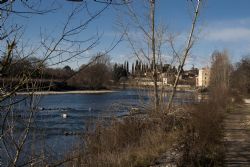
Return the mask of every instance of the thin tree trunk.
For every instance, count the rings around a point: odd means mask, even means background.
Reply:
[[[155,111],[157,111],[159,106],[159,102],[158,87],[157,82],[158,78],[157,71],[156,60],[156,56],[155,39],[155,0],[150,0],[150,12],[151,26],[151,30],[152,34],[151,41],[152,46],[151,47],[152,51],[152,55],[153,71],[154,88],[154,97],[155,95],[154,99]]]
[[[168,111],[171,107],[173,102],[174,95],[175,97],[176,90],[183,67],[185,65],[186,59],[192,46],[193,42],[193,36],[199,12],[200,6],[202,0],[196,0],[198,1],[195,12],[194,18],[192,24],[191,30],[188,38],[187,44],[184,51],[183,56],[183,58],[181,62],[180,67],[177,74],[171,95],[169,101],[167,110],[168,108]]]

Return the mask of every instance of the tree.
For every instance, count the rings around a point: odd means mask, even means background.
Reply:
[[[115,82],[119,82],[121,78],[127,78],[128,77],[128,73],[126,69],[121,65],[119,65],[115,64],[113,68],[113,72],[112,70],[113,74],[113,79]]]
[[[135,71],[134,63],[132,63],[132,75],[134,75]]]
[[[185,47],[184,50],[181,62],[180,63],[179,70],[178,68],[177,76],[174,83],[172,93],[171,93],[168,105],[168,110],[170,109],[173,102],[173,99],[175,95],[177,86],[180,79],[181,73],[185,64],[187,58],[189,54],[190,50],[192,47],[194,43],[194,33],[197,21],[198,15],[199,17],[200,8],[202,1],[203,0],[197,0],[197,2],[196,9],[195,9],[192,23],[191,28],[187,42]]]
[[[160,52],[161,44],[159,39],[156,39],[156,35],[159,35],[156,33],[155,18],[155,0],[149,0],[145,1],[141,1],[140,4],[146,5],[145,9],[145,13],[146,13],[145,17],[140,14],[144,12],[139,13],[137,12],[132,3],[128,4],[127,5],[127,10],[125,16],[132,24],[127,23],[126,19],[126,23],[120,22],[120,26],[124,29],[127,40],[130,45],[132,50],[134,54],[138,59],[134,67],[134,71],[135,75],[141,76],[142,73],[144,69],[143,65],[143,61],[147,61],[148,63],[152,63],[152,70],[151,79],[153,80],[154,86],[154,99],[153,97],[154,105],[154,110],[158,110],[159,105],[158,84],[157,86],[158,77],[158,73],[157,64]],[[140,39],[133,39],[133,35],[128,31],[127,30],[128,25],[132,25],[133,29],[137,32],[141,32],[143,34]],[[141,46],[138,45],[141,44]]]
[[[212,54],[212,64],[210,74],[210,87],[220,87],[220,89],[228,89],[229,87],[229,78],[231,71],[231,62],[230,64],[228,53],[225,51],[222,52],[216,51]]]
[[[75,76],[68,80],[68,82],[71,86],[75,86],[84,89],[100,89],[107,88],[111,79],[111,70],[110,59],[108,55],[103,55],[102,53],[98,53],[97,55],[93,57],[90,61],[91,63],[88,65],[82,65],[80,68],[78,72]]]
[[[230,76],[230,87],[235,91],[239,93],[237,94],[242,94],[246,96],[249,96],[250,92],[250,72],[249,74],[250,68],[250,57],[249,55],[241,59],[241,61],[236,64],[234,69]]]
[[[231,70],[232,70],[231,65],[228,54],[226,51],[221,52],[217,51],[215,51],[212,55],[212,63],[210,71],[209,91],[212,97],[210,100],[219,103],[221,102],[220,106],[221,105],[223,106],[222,102],[226,103],[225,105],[227,105],[227,100],[228,100],[230,90],[229,89],[230,78]]]
[[[70,66],[66,65],[68,66],[66,66],[62,68],[66,71],[70,71],[68,72],[73,71]]]
[[[160,101],[160,99],[167,99],[158,97],[164,94],[158,94],[158,84],[159,78],[158,73],[162,71],[163,57],[162,51],[164,46],[168,45],[172,49],[172,53],[171,58],[167,58],[168,64],[174,64],[178,59],[180,63],[180,68],[177,75],[173,88],[172,92],[170,96],[167,109],[170,109],[176,90],[180,76],[188,55],[193,45],[194,41],[194,32],[200,8],[201,0],[197,0],[197,3],[191,0],[192,5],[196,5],[196,9],[194,11],[194,15],[192,24],[185,48],[183,50],[183,55],[181,56],[179,55],[174,46],[174,42],[175,36],[170,33],[167,34],[166,26],[156,23],[155,18],[155,4],[160,1],[150,0],[143,1],[145,4],[142,3],[145,10],[140,13],[137,12],[137,8],[132,6],[132,4],[127,5],[128,7],[128,11],[125,16],[127,16],[131,19],[127,19],[125,24],[120,23],[121,27],[125,27],[127,40],[130,45],[132,50],[134,54],[141,62],[146,61],[150,64],[151,76],[153,82],[154,96],[154,109],[159,111],[159,105],[165,105],[163,101]],[[140,39],[133,39],[134,34],[131,35],[127,27],[131,25],[136,25],[132,28],[135,32],[139,32],[144,36]],[[136,62],[135,69],[135,73],[137,72],[138,66]],[[164,87],[162,85],[162,93]],[[142,17],[142,13],[145,14]],[[167,70],[168,73],[171,70]]]
[[[150,0],[150,11],[151,27],[151,31],[152,35],[151,40],[151,46],[152,56],[153,70],[154,86],[155,103],[155,110],[158,111],[159,103],[158,87],[157,83],[158,79],[156,59],[156,52],[155,35],[155,0]]]
[[[0,67],[0,75],[10,78],[7,79],[1,78],[1,88],[0,101],[1,115],[1,125],[0,144],[4,143],[4,148],[1,147],[1,154],[3,151],[7,162],[6,166],[22,166],[34,163],[39,166],[47,166],[47,164],[42,164],[45,156],[39,155],[34,156],[30,155],[30,160],[24,159],[25,162],[20,162],[20,157],[23,151],[24,146],[28,141],[37,107],[35,91],[48,90],[56,84],[52,84],[48,86],[43,86],[39,80],[33,80],[32,77],[40,77],[44,80],[44,72],[53,67],[69,61],[73,59],[85,58],[86,52],[96,47],[100,40],[100,35],[97,33],[89,37],[82,35],[85,39],[77,38],[87,30],[89,25],[107,9],[112,5],[128,3],[124,1],[115,1],[97,0],[85,1],[72,5],[72,10],[68,12],[64,22],[58,30],[58,35],[48,34],[44,27],[41,27],[40,36],[40,43],[32,49],[24,40],[24,27],[21,22],[12,20],[14,19],[25,18],[29,19],[33,15],[44,15],[48,13],[56,13],[59,7],[53,5],[59,3],[51,2],[50,7],[48,2],[40,1],[9,1],[5,0],[0,2],[0,14],[1,12],[0,23],[1,58]],[[22,114],[27,114],[27,119],[21,119],[23,127],[19,129],[20,133],[13,134],[18,129],[16,119],[12,116],[15,110],[14,105],[22,102],[27,99],[28,106]],[[63,78],[63,82],[88,68],[94,62],[90,62],[85,66],[80,71]],[[31,93],[20,100],[15,97],[18,91],[26,91]],[[98,63],[93,65],[94,71],[103,72],[100,68],[106,69],[108,66]],[[101,3],[99,7],[92,11],[90,7],[90,3]],[[114,43],[104,52],[107,53],[113,49],[121,39]],[[62,70],[53,69],[53,72],[60,73]],[[46,4],[46,8],[43,8],[42,2]],[[31,57],[40,58],[36,60]],[[44,64],[47,67],[44,69]],[[65,1],[60,3],[67,3]],[[97,59],[91,59],[94,61]]]

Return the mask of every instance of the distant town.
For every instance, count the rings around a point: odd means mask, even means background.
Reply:
[[[128,79],[128,80],[132,84],[136,84],[142,86],[153,86],[152,75],[153,64],[151,64],[143,63],[136,59],[135,63],[132,63],[132,67],[130,69],[129,62],[125,61],[124,64],[115,64],[113,69],[116,71],[119,69],[124,72],[120,75],[119,81],[124,81]],[[185,88],[194,87],[205,88],[209,86],[210,71],[210,67],[205,67],[200,69],[196,68],[193,66],[191,69],[187,70],[182,70],[180,78],[178,87],[187,87]],[[159,64],[161,65],[157,65],[158,77],[158,85],[172,86],[175,80],[177,74],[178,68],[169,64]]]
[[[82,65],[77,71],[68,66],[61,68],[52,68],[46,67],[46,64],[41,64],[39,59],[32,58],[25,60],[13,60],[14,65],[1,73],[1,81],[10,79],[11,81],[16,80],[12,77],[19,73],[25,73],[31,76],[30,82],[36,81],[42,84],[45,89],[54,90],[60,91],[61,90],[90,90],[111,89],[117,86],[153,86],[153,64],[144,63],[138,60],[130,64],[127,60],[123,64],[115,63],[110,63],[108,56],[104,56],[88,64]],[[194,66],[188,70],[181,70],[181,74],[179,78],[178,87],[181,88],[205,88],[209,86],[210,71],[209,67],[206,67],[199,69]],[[156,64],[157,72],[157,83],[159,86],[163,86],[171,87],[174,83],[179,67],[169,64],[161,64]]]

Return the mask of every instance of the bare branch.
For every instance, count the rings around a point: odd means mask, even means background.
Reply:
[[[175,94],[179,79],[180,79],[181,72],[186,61],[187,55],[188,57],[189,52],[193,45],[193,37],[196,24],[199,13],[202,0],[197,0],[197,4],[194,14],[194,16],[190,32],[188,39],[183,55],[179,70],[178,71],[177,76],[175,82],[173,86],[173,88],[169,101],[168,106],[168,110],[170,109],[173,102],[173,97],[174,99]]]

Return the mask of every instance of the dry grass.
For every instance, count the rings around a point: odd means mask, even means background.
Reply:
[[[147,118],[129,117],[122,120],[113,120],[111,125],[107,127],[97,126],[94,131],[89,133],[85,137],[85,147],[81,150],[84,150],[79,158],[73,163],[79,166],[96,166],[94,167],[102,166],[116,167],[141,166],[148,166],[158,158],[161,154],[167,150],[176,139],[176,134],[165,126],[166,120],[159,116],[152,118]]]
[[[217,166],[221,165],[223,158],[223,146],[222,142],[223,132],[222,122],[229,102],[228,98],[227,90],[223,90],[222,88],[218,88],[220,91],[214,89],[210,93],[210,99],[206,102],[194,105],[188,106],[174,114],[152,113],[144,117],[128,117],[121,120],[114,119],[109,126],[97,125],[95,130],[89,131],[83,139],[85,143],[79,156],[67,166],[74,166],[113,167],[139,167],[152,165],[156,159],[172,147],[177,142],[182,156],[179,162],[175,162],[181,166]]]
[[[207,102],[198,104],[192,106],[187,109],[189,116],[182,131],[180,139],[183,145],[183,157],[182,162],[183,166],[221,166],[223,162],[223,153],[224,149],[222,141],[223,137],[223,119],[229,105],[229,97],[227,93],[228,91],[221,88],[217,88],[210,91],[210,98]]]
[[[223,129],[222,124],[224,115],[228,108],[229,101],[230,97],[226,89],[217,87],[210,90],[210,97],[208,101],[203,103],[184,107],[182,110],[173,114],[153,113],[142,117],[128,117],[121,119],[113,119],[110,125],[106,126],[102,124],[97,125],[94,130],[88,131],[84,137],[84,146],[80,150],[80,154],[79,154],[65,166],[75,166],[106,167],[139,167],[152,165],[156,159],[172,147],[177,142],[182,156],[179,162],[175,162],[181,166],[221,166],[223,159],[223,153],[224,149],[222,141],[223,135]]]

